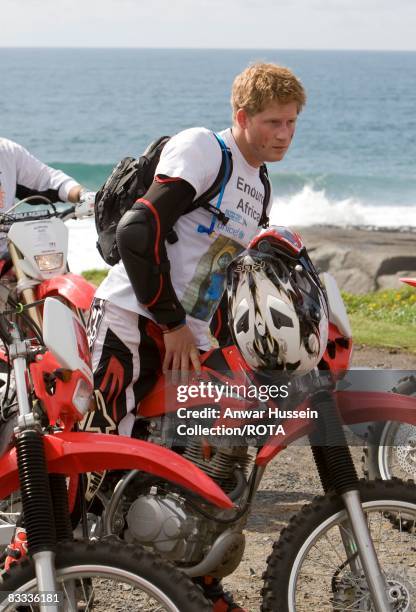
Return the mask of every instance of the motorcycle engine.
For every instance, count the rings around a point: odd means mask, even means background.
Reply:
[[[241,494],[246,485],[246,472],[252,458],[248,451],[248,447],[228,446],[209,447],[208,451],[203,446],[200,440],[196,439],[189,441],[183,454],[184,457],[196,465],[209,476],[229,495],[234,499],[238,498]]]
[[[160,492],[155,486],[150,492],[138,496],[130,506],[126,517],[127,529],[124,533],[125,539],[131,542],[135,541],[153,548],[160,554],[176,563],[195,564],[201,561],[217,537],[230,526],[216,522],[214,515],[212,521],[195,511],[181,494],[170,492]],[[201,440],[190,438],[182,455],[196,465],[216,482],[233,500],[237,500],[247,489],[246,472],[252,458],[246,447],[210,447],[208,453]],[[210,507],[207,511],[214,514],[215,510]]]
[[[130,542],[137,541],[146,546],[150,546],[162,555],[172,561],[180,561],[184,563],[197,563],[202,557],[203,549],[206,544],[210,542],[215,531],[215,527],[199,515],[195,513],[186,505],[186,501],[178,495],[173,493],[164,495],[152,493],[138,497],[129,508],[126,519],[128,527],[124,534],[125,539]]]

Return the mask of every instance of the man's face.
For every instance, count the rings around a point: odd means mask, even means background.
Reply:
[[[272,102],[262,111],[254,115],[248,115],[244,109],[238,109],[236,116],[237,123],[241,130],[244,148],[243,153],[250,165],[258,166],[265,162],[276,162],[282,160],[291,143],[295,130],[298,113],[296,102],[281,104],[277,102]]]

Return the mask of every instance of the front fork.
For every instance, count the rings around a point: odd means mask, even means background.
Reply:
[[[8,246],[14,269],[14,272],[19,286],[20,283],[22,300],[24,304],[30,304],[35,302],[36,300],[35,292],[33,288],[35,286],[36,282],[26,276],[26,275],[22,270],[19,263],[22,260],[15,245],[9,240]],[[42,328],[42,322],[39,310],[35,305],[29,311],[29,315],[40,330]]]
[[[19,409],[18,425],[15,430],[16,438],[16,450],[24,523],[27,535],[28,551],[34,562],[38,591],[45,594],[57,594],[55,566],[55,557],[57,540],[72,539],[72,531],[69,518],[68,499],[66,487],[65,476],[56,474],[48,475],[42,431],[30,404],[26,384],[26,372],[27,346],[25,342],[20,340],[17,330],[12,330],[13,343],[10,347],[10,357],[12,358]],[[58,605],[40,603],[40,612],[58,612]]]
[[[340,528],[341,536],[346,552],[351,571],[357,575],[364,573],[368,587],[376,612],[391,612],[392,608],[388,594],[388,586],[380,567],[374,545],[362,506],[358,486],[358,478],[350,451],[348,447],[335,401],[330,391],[323,390],[315,393],[311,396],[311,407],[318,411],[317,433],[311,435],[310,440],[315,461],[324,491],[332,489],[341,496],[349,519]]]

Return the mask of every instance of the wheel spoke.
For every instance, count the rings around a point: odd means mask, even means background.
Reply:
[[[170,565],[166,565],[151,553],[141,548],[115,542],[102,542],[97,543],[79,542],[70,542],[59,544],[56,555],[56,575],[58,590],[63,595],[65,612],[75,612],[82,609],[83,612],[128,612],[135,610],[143,612],[209,612],[211,607],[199,589],[181,572]],[[34,565],[27,564],[26,573],[19,572],[17,566],[11,568],[6,588],[29,595],[37,592]],[[14,604],[4,606],[5,592],[0,590],[0,607],[5,612],[15,612]],[[39,612],[39,604],[33,607],[34,612]]]
[[[273,550],[265,577],[263,611],[306,612],[316,611],[323,612],[374,612],[374,607],[364,571],[359,560],[358,550],[355,557],[350,555],[351,529],[345,523],[345,512],[340,511],[339,503],[332,492],[323,498],[318,498],[313,502],[314,510],[306,509],[293,518],[287,532],[289,536],[283,537]],[[408,531],[408,526],[416,523],[416,486],[398,482],[394,484],[379,482],[370,485],[360,484],[360,491],[368,526],[382,571],[394,602],[391,609],[395,612],[402,612],[416,609],[416,535]],[[288,576],[287,583],[282,585],[282,575]],[[380,494],[380,498],[375,497],[374,486]]]

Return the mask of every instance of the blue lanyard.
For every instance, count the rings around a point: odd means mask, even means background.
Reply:
[[[219,144],[221,148],[221,152],[223,157],[225,157],[225,169],[220,190],[215,208],[219,209],[223,198],[223,196],[228,179],[229,169],[230,164],[228,155],[227,151],[227,147],[223,139],[217,133],[213,132],[213,133]],[[211,223],[209,228],[202,224],[199,224],[197,230],[200,233],[206,233],[209,235],[213,232],[217,218],[213,213]]]

